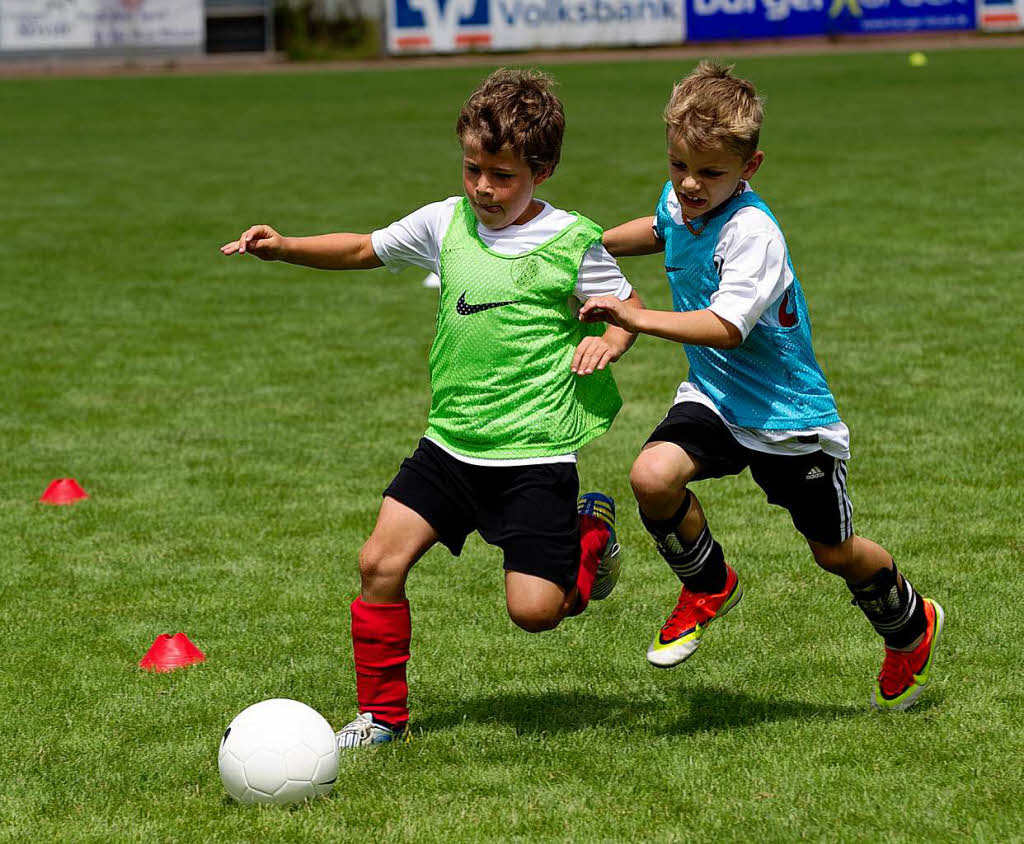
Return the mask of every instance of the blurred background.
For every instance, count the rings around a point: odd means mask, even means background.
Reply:
[[[362,59],[396,55],[548,49],[701,44],[718,42],[816,40],[848,41],[883,36],[1014,32],[1023,28],[1024,0],[0,0],[0,60],[89,57],[190,56],[233,53],[262,53],[280,59]]]

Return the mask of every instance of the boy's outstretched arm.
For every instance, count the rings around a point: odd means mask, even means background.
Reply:
[[[636,333],[610,322],[603,335],[586,337],[577,347],[570,370],[579,375],[587,375],[597,370],[604,369],[608,364],[618,360],[635,343]],[[633,309],[642,309],[644,304],[634,289],[625,301],[613,296],[596,298],[612,298],[624,308]]]
[[[643,333],[681,343],[727,349],[739,346],[743,341],[743,336],[739,328],[708,309],[683,312],[628,308],[624,307],[625,303],[612,296],[601,296],[588,299],[580,309],[579,318],[586,322],[604,321],[634,333]]]
[[[614,257],[644,255],[664,251],[664,242],[657,237],[653,227],[656,220],[652,215],[630,221],[605,231],[603,235],[602,242],[606,250]]]
[[[225,243],[219,250],[226,256],[248,252],[264,260],[279,260],[294,264],[323,269],[368,269],[383,266],[373,249],[370,234],[338,233],[307,237],[284,237],[267,225],[254,225],[241,234],[238,240]]]

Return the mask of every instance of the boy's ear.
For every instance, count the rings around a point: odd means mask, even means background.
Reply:
[[[751,158],[746,163],[741,173],[741,177],[744,181],[751,179],[763,163],[765,156],[764,151],[757,150]]]
[[[547,166],[533,175],[533,183],[536,188],[551,176],[553,171],[553,167]]]

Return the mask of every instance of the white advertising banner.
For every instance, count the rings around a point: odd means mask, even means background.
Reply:
[[[988,31],[1008,31],[1024,29],[1024,0],[979,0],[977,18],[980,29]]]
[[[418,52],[442,53],[469,50],[512,50],[554,47],[671,44],[683,43],[685,35],[683,0],[387,0],[387,46],[391,54]]]
[[[203,0],[0,0],[0,50],[14,51],[175,47],[201,48],[204,42],[205,28]]]

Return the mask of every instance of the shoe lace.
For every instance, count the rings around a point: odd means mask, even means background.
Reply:
[[[661,629],[667,634],[671,634],[682,628],[691,626],[696,614],[696,608],[704,606],[706,598],[683,589],[676,606]]]
[[[888,693],[900,692],[910,686],[913,681],[913,675],[915,670],[914,661],[915,652],[904,652],[886,648],[885,657],[878,678],[880,687]]]
[[[343,728],[342,733],[346,738],[350,737],[354,742],[359,743],[367,739],[370,735],[374,726],[371,717],[362,712],[351,722]]]

